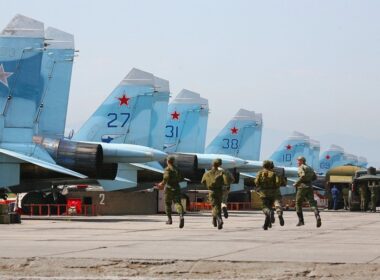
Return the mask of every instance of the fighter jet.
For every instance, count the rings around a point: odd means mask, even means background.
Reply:
[[[207,99],[201,98],[199,94],[185,89],[183,89],[168,106],[167,123],[165,133],[165,140],[164,151],[170,153],[172,152],[197,155],[198,163],[198,168],[205,169],[209,169],[213,160],[216,158],[221,158],[223,162],[223,167],[229,169],[238,167],[245,164],[245,160],[228,154],[220,153],[216,154],[211,151],[204,150],[209,110],[208,101]]]
[[[361,165],[365,165],[365,162],[360,163],[360,165],[359,165],[358,158],[355,156],[351,154],[347,154],[342,147],[341,147],[337,145],[332,145],[324,152],[323,152],[319,161],[319,172],[322,174],[326,174],[328,170],[334,167],[348,164],[360,166]]]
[[[100,185],[106,190],[129,189],[134,191],[133,187],[137,187],[137,182],[140,182],[138,172],[144,169],[154,172],[162,173],[162,166],[157,163],[166,157],[166,153],[154,148],[163,147],[163,132],[165,121],[165,110],[166,112],[169,96],[169,85],[168,81],[159,78],[150,73],[133,68],[127,75],[74,136],[72,140],[90,143],[98,143],[109,156],[114,160],[118,157],[122,157],[121,151],[126,148],[130,151],[139,146],[135,144],[144,145],[145,152],[151,151],[155,156],[148,160],[149,164],[130,161],[125,163],[119,161],[117,175],[114,180],[99,180]],[[125,184],[126,178],[130,178],[133,172],[133,180],[134,184]]]
[[[0,128],[0,156],[2,160],[0,164],[1,175],[0,184],[2,191],[22,192],[41,189],[74,178],[115,179],[118,171],[118,164],[146,162],[163,158],[165,153],[146,147],[134,145],[119,147],[110,147],[97,143],[86,143],[62,139],[66,116],[68,92],[73,58],[73,36],[55,29],[47,29],[45,35],[43,23],[17,14],[0,35],[0,44],[3,54],[0,58],[0,100],[2,124]],[[124,183],[136,183],[135,180],[124,179]],[[119,124],[112,119],[107,124],[112,125]]]

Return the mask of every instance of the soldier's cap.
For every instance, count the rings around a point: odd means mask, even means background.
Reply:
[[[264,160],[263,163],[263,168],[270,169],[272,167],[273,163],[272,161],[268,160]]]
[[[167,159],[168,162],[173,164],[175,161],[175,157],[173,156],[168,156]]]
[[[305,163],[306,161],[305,157],[301,156],[300,156],[296,159],[299,161],[301,161]]]
[[[216,159],[214,159],[212,163],[214,165],[216,165],[221,166],[222,164],[222,159],[218,158]]]

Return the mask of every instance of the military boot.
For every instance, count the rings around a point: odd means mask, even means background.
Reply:
[[[321,223],[322,225],[321,220],[319,213],[319,212],[317,209],[315,212],[316,222],[316,226],[317,228],[321,227]]]
[[[171,225],[172,223],[172,217],[170,216],[168,216],[168,220],[166,222],[167,225]]]
[[[225,218],[227,219],[229,215],[228,216],[228,212],[227,207],[222,207],[222,209],[224,217]]]
[[[215,217],[212,218],[212,223],[214,227],[217,227],[217,218]]]
[[[184,213],[180,214],[180,219],[179,228],[183,228],[184,226],[184,215],[183,214]]]
[[[285,226],[283,225],[285,224],[282,212],[281,214],[278,214],[279,222],[281,226]]]
[[[274,224],[275,222],[275,214],[273,209],[271,209],[271,223]]]
[[[220,215],[219,217],[218,215],[217,220],[217,224],[218,230],[222,229],[223,227],[223,221]]]
[[[303,226],[304,224],[303,212],[297,212],[297,214],[299,221],[297,225],[295,226]]]
[[[263,227],[264,230],[268,230],[268,227],[271,227],[271,220],[270,213],[265,213],[265,221]]]

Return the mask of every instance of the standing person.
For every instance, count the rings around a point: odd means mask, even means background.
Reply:
[[[225,185],[223,185],[222,196],[222,201],[221,205],[223,214],[226,219],[228,218],[228,212],[227,207],[228,197],[230,190],[230,186],[235,180],[234,176],[227,170],[225,170],[220,167],[219,168],[220,170],[224,170],[227,179],[226,180]]]
[[[297,226],[301,226],[304,225],[304,221],[302,209],[302,204],[305,199],[309,202],[310,206],[313,210],[315,215],[316,221],[316,226],[319,227],[321,226],[321,220],[317,206],[317,204],[314,198],[312,183],[317,177],[312,167],[306,165],[306,160],[303,156],[297,157],[298,165],[298,174],[299,178],[294,185],[297,189],[296,198],[296,209],[297,215],[299,219]]]
[[[342,187],[342,193],[344,204],[344,208],[345,210],[349,210],[349,206],[348,202],[349,196],[349,184],[348,184]]]
[[[164,171],[163,179],[158,185],[159,189],[163,189],[164,187],[165,193],[164,197],[165,201],[165,211],[168,217],[166,224],[172,224],[172,202],[174,202],[178,215],[179,213],[180,219],[179,228],[184,228],[184,211],[183,207],[181,203],[181,194],[180,187],[179,183],[184,179],[174,164],[176,159],[170,155],[167,159],[167,166]]]
[[[340,196],[340,192],[336,185],[333,185],[333,189],[332,187],[331,192],[333,200],[333,209],[336,210],[337,210],[339,197]]]
[[[369,184],[370,195],[371,203],[371,207],[370,211],[372,212],[376,212],[376,207],[378,196],[378,186],[376,182],[374,181],[370,181]]]
[[[255,180],[255,185],[257,186],[262,203],[262,209],[265,216],[265,220],[264,222],[263,229],[266,230],[271,226],[271,212],[272,206],[276,199],[279,182],[279,179],[272,167],[274,163],[268,160],[263,161],[263,167],[257,174]],[[282,212],[282,210],[279,214],[280,223],[283,223]]]
[[[222,159],[218,158],[213,161],[212,165],[212,169],[206,172],[203,176],[201,182],[209,191],[209,200],[211,204],[212,208],[212,218],[213,216],[212,224],[219,229],[223,229],[223,221],[221,215],[221,207],[223,191],[223,185],[227,185],[227,177],[226,173],[223,169],[219,168],[222,164]]]
[[[360,202],[360,208],[362,212],[366,212],[367,210],[368,201],[367,200],[367,188],[368,190],[367,183],[365,182],[360,182],[359,184]]]
[[[377,198],[378,186],[376,181],[369,181],[368,184],[368,188],[370,192],[371,206],[370,212],[376,212],[376,208]],[[369,167],[367,170],[367,174],[371,175],[376,176],[376,168],[372,167]]]

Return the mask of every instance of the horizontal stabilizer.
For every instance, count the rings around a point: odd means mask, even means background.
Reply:
[[[12,151],[5,149],[0,148],[0,153],[1,153],[20,160],[31,163],[50,170],[61,173],[80,178],[87,178],[87,176],[55,164],[54,161],[50,162],[33,157],[22,154]],[[47,152],[46,155],[48,155]],[[41,151],[43,150],[38,150]]]
[[[291,185],[289,187],[289,183],[293,183],[293,184],[299,179],[297,178],[287,178],[289,188],[290,187],[294,187]],[[319,190],[324,190],[323,188],[313,185],[312,186],[313,188]]]
[[[244,173],[239,172],[240,175],[244,177],[251,178],[256,178],[256,173],[246,173],[242,172]]]
[[[118,177],[117,177],[113,180],[98,180],[99,184],[102,186],[105,191],[112,191],[123,190],[131,188],[135,188],[137,186],[137,182],[131,181],[124,178]]]
[[[293,183],[294,183],[299,179],[297,178],[287,178],[287,181]]]
[[[136,167],[129,164],[123,163],[119,163],[118,166],[117,174],[114,180],[98,180],[99,184],[103,187],[105,191],[112,191],[128,189],[135,188],[137,185],[137,171]]]
[[[154,172],[163,174],[164,172],[163,167],[157,162],[149,162],[144,164],[136,163],[135,163],[130,164],[136,167],[152,171]],[[154,164],[155,163],[157,164]]]

